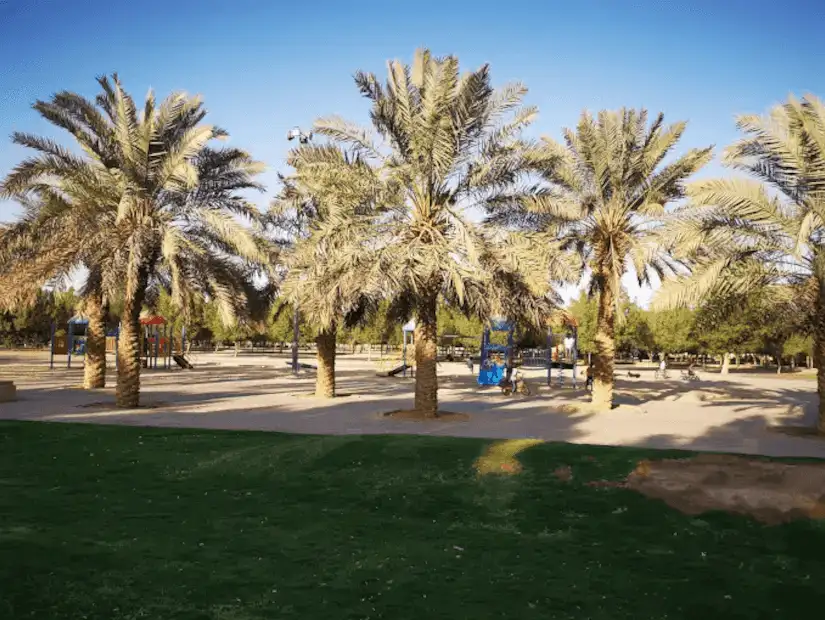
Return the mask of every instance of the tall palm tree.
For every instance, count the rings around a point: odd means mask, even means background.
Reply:
[[[618,111],[601,111],[596,117],[584,112],[575,130],[564,129],[564,145],[549,138],[543,138],[544,158],[536,163],[546,183],[525,199],[491,204],[489,220],[500,225],[545,232],[557,238],[564,248],[579,257],[579,275],[590,272],[590,293],[598,296],[597,326],[594,341],[596,351],[592,402],[596,409],[610,409],[613,404],[616,308],[620,298],[622,275],[633,270],[641,284],[649,284],[653,277],[663,278],[678,268],[662,242],[661,234],[668,204],[683,197],[684,181],[711,159],[711,148],[693,149],[665,164],[666,159],[681,138],[686,126],[683,121],[665,127],[662,113],[649,126],[647,110],[622,109]]]
[[[111,262],[120,268],[124,300],[118,356],[117,406],[138,406],[140,385],[139,316],[148,288],[155,282],[169,287],[178,306],[187,307],[193,290],[217,299],[227,322],[245,309],[250,271],[269,262],[268,245],[239,219],[257,223],[261,214],[239,192],[261,189],[253,177],[263,168],[241,149],[210,147],[209,141],[228,136],[224,130],[202,123],[206,113],[200,99],[176,92],[157,105],[151,90],[140,112],[116,76],[97,79],[102,91],[94,103],[74,93],[60,92],[49,102],[38,102],[34,107],[50,122],[70,132],[86,155],[77,156],[50,141],[26,135],[15,136],[16,141],[39,151],[39,156],[23,161],[4,181],[4,192],[16,196],[53,184],[57,187],[83,177],[89,168],[115,176],[120,193],[113,214],[112,245],[105,248]],[[82,239],[77,245],[96,244],[95,238]],[[112,206],[90,203],[107,210]]]
[[[77,162],[72,175],[49,179],[50,183],[34,182],[17,196],[24,208],[23,218],[0,231],[0,264],[3,274],[0,278],[1,296],[19,303],[32,298],[45,282],[67,281],[79,268],[87,269],[87,275],[79,292],[83,302],[82,310],[88,319],[84,365],[84,389],[105,388],[106,376],[105,324],[111,295],[118,285],[120,273],[116,262],[110,252],[115,247],[113,230],[120,193],[118,179],[103,169]],[[37,138],[15,133],[14,142],[30,146],[43,143]],[[0,195],[9,194],[7,188],[14,185],[13,174],[0,188]]]
[[[376,202],[381,188],[372,169],[358,155],[352,156],[333,145],[299,147],[290,154],[289,162],[295,169],[295,176],[282,179],[283,189],[270,208],[270,219],[279,231],[285,232],[294,242],[289,253],[280,258],[288,270],[282,288],[284,296],[296,304],[317,329],[316,340],[317,353],[316,396],[330,398],[335,396],[335,365],[337,334],[339,325],[354,326],[375,308],[382,291],[368,291],[368,284],[378,282],[377,274],[365,277],[375,266],[371,253],[365,250],[362,241],[372,235],[370,215],[377,212]],[[346,255],[346,263],[339,260]]]
[[[825,360],[825,104],[811,95],[799,99],[792,97],[765,116],[747,115],[738,117],[737,126],[745,135],[725,151],[724,163],[733,170],[748,174],[746,178],[729,178],[697,182],[689,187],[690,202],[676,213],[670,230],[671,242],[690,268],[690,272],[666,282],[654,299],[655,306],[695,305],[712,300],[759,291],[760,296],[782,304],[791,303],[800,316],[812,315],[816,359]],[[818,365],[819,430],[825,433],[825,368],[821,361]]]
[[[436,306],[439,296],[465,311],[489,317],[493,313],[523,311],[539,324],[551,305],[546,296],[546,268],[537,279],[530,271],[544,254],[534,254],[525,261],[519,251],[528,244],[524,239],[505,248],[506,240],[468,220],[466,211],[512,191],[528,170],[525,145],[519,140],[520,131],[535,118],[536,108],[520,106],[527,89],[518,83],[494,90],[488,66],[460,75],[457,57],[434,58],[428,50],[418,50],[411,67],[395,60],[389,63],[386,83],[369,73],[359,72],[354,77],[359,90],[371,103],[372,132],[335,117],[317,120],[315,130],[371,166],[385,188],[384,196],[398,196],[373,215],[372,235],[359,243],[374,252],[374,269],[364,274],[365,286],[386,291],[399,315],[409,313],[416,317],[415,344],[416,365],[415,409],[425,417],[437,416],[437,331]],[[344,269],[349,256],[361,254],[354,250],[336,252]],[[375,273],[376,281],[369,285],[365,280]]]

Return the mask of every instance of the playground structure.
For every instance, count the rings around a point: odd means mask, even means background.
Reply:
[[[50,369],[54,369],[54,359],[55,355],[66,355],[67,359],[67,363],[66,367],[70,369],[73,355],[77,357],[82,356],[85,358],[86,348],[86,330],[88,326],[89,320],[82,315],[76,315],[68,320],[66,334],[57,335],[57,325],[53,322],[51,327],[50,350]]]
[[[482,335],[480,358],[480,367],[477,381],[479,385],[499,385],[505,375],[505,367],[515,365],[515,347],[514,342],[515,324],[499,318],[491,320]],[[552,387],[552,367],[558,367],[557,383],[560,387],[564,385],[564,369],[570,365],[572,386],[577,387],[577,367],[578,357],[577,324],[572,316],[565,315],[554,318],[547,332],[546,357],[541,364],[547,369],[547,385]],[[507,335],[505,344],[496,344],[491,341],[491,334],[504,331]],[[553,326],[564,326],[564,335],[558,339],[553,330]]]
[[[158,369],[161,361],[160,367],[166,370],[172,369],[172,362],[185,369],[191,369],[192,365],[184,358],[185,348],[186,328],[182,327],[180,338],[173,338],[173,329],[162,316],[155,315],[141,317],[140,343],[139,347],[142,367],[149,369]],[[66,368],[71,368],[72,357],[86,356],[86,331],[89,319],[81,315],[77,315],[68,320],[66,334],[57,335],[56,324],[52,323],[49,368],[54,369],[55,355],[66,355]],[[106,353],[117,355],[120,327],[107,331],[105,346]]]
[[[158,361],[162,362],[162,369],[171,370],[173,361],[182,368],[191,368],[191,364],[184,358],[186,329],[182,326],[180,338],[175,338],[172,326],[168,324],[165,318],[159,315],[148,315],[140,318],[141,331],[140,340],[141,364],[143,368],[152,369],[159,369]]]
[[[377,362],[379,376],[394,377],[400,375],[407,378],[407,371],[409,371],[411,377],[414,377],[415,369],[415,363],[414,359],[408,359],[407,351],[409,346],[414,345],[414,339],[415,321],[411,320],[402,326],[403,343],[401,352],[381,360]]]
[[[480,358],[480,366],[477,381],[479,385],[499,385],[505,374],[505,366],[513,364],[514,334],[514,324],[502,319],[493,319],[485,328],[482,335]],[[507,341],[504,345],[491,342],[491,334],[497,332],[507,332]]]
[[[551,319],[547,334],[546,364],[547,370],[547,385],[552,387],[552,369],[554,365],[558,368],[557,386],[564,386],[564,370],[568,364],[571,369],[571,380],[573,389],[577,387],[578,339],[578,325],[574,317],[565,312]],[[557,339],[553,329],[554,326],[563,328],[563,335]]]

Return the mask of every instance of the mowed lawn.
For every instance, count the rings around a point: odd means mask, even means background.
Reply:
[[[689,517],[625,489],[588,487],[587,481],[622,478],[642,458],[666,455],[650,451],[550,444],[530,448],[518,456],[524,471],[514,476],[478,476],[473,463],[492,441],[414,437],[325,437],[56,424],[0,423],[0,618],[99,619],[398,619],[447,618],[732,619],[820,617],[825,601],[825,523],[804,522],[769,528],[747,519],[724,514]],[[573,468],[573,481],[561,482],[552,472],[564,464]]]

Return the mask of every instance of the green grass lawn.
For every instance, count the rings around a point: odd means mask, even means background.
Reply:
[[[825,522],[769,527],[724,513],[691,518],[625,489],[587,487],[585,481],[623,478],[640,458],[662,456],[648,451],[550,444],[533,447],[518,456],[524,470],[518,475],[477,477],[473,464],[491,441],[413,437],[321,437],[55,424],[0,423],[0,618],[97,619],[417,619],[449,618],[732,619],[820,617],[825,599]],[[573,482],[560,482],[551,472],[563,464],[573,467]]]

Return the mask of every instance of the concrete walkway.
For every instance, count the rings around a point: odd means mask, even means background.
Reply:
[[[142,408],[130,410],[115,410],[113,388],[90,393],[77,388],[82,381],[81,369],[48,371],[37,364],[25,366],[0,362],[0,379],[13,379],[18,386],[19,401],[0,404],[0,419],[79,422],[219,429],[244,429],[319,434],[415,434],[494,438],[532,437],[573,443],[675,448],[784,456],[825,457],[825,439],[791,436],[767,429],[773,425],[813,425],[816,412],[815,383],[809,379],[776,379],[768,375],[704,375],[701,383],[688,384],[676,378],[654,382],[652,370],[642,370],[640,379],[626,378],[626,371],[618,371],[616,410],[604,413],[564,413],[572,406],[586,410],[587,396],[582,389],[546,387],[540,370],[527,373],[536,395],[526,399],[505,397],[495,388],[480,389],[462,364],[441,364],[441,409],[470,414],[469,422],[430,422],[406,421],[383,418],[383,412],[412,407],[412,379],[375,377],[375,364],[364,359],[340,358],[337,389],[342,396],[330,401],[311,397],[315,377],[308,372],[293,378],[283,359],[261,356],[233,358],[229,355],[203,355],[194,371],[146,372],[143,377]]]

